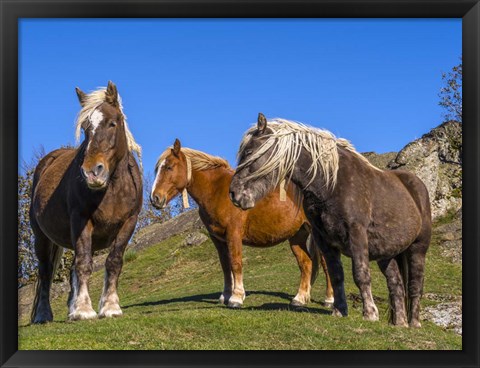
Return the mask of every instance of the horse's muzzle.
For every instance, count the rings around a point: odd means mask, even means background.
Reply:
[[[166,198],[166,196],[162,196],[161,198],[157,195],[155,194],[150,197],[151,204],[156,208],[159,209],[163,209],[165,208],[167,203]]]
[[[231,191],[230,190],[229,194],[231,202],[237,207],[242,209],[243,210],[247,210],[254,207],[255,203],[250,197],[251,196],[247,196],[244,194],[236,195],[235,192]]]

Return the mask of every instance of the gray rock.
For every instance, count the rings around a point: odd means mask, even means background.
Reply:
[[[188,233],[183,243],[183,245],[188,246],[195,246],[203,244],[203,243],[209,239],[208,236],[202,233],[197,231],[198,232]]]
[[[426,307],[421,313],[421,318],[432,322],[446,329],[452,329],[456,333],[460,335],[462,334],[462,301],[457,301],[455,302],[447,302],[438,304],[438,305]]]
[[[160,242],[173,236],[184,233],[189,233],[204,229],[204,226],[199,216],[197,208],[183,213],[163,223],[153,224],[142,229],[135,234],[130,244],[137,250],[142,249]]]
[[[462,205],[462,124],[453,120],[442,124],[420,138],[408,144],[397,154],[392,153],[380,154],[368,152],[363,155],[373,164],[382,169],[401,169],[413,172],[425,183],[430,196],[433,220],[443,216],[450,210],[458,210]],[[391,159],[386,163],[387,158]]]

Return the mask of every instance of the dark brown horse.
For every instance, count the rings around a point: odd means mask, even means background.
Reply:
[[[387,280],[392,310],[392,322],[397,325],[407,326],[407,315],[404,301],[407,297],[408,321],[412,327],[420,327],[419,312],[423,284],[425,257],[431,239],[431,223],[430,204],[427,190],[423,182],[413,174],[405,171],[384,171],[376,168],[357,152],[347,140],[335,138],[330,132],[279,119],[269,122],[260,113],[257,125],[248,130],[243,139],[239,152],[239,165],[230,185],[230,194],[233,202],[243,209],[252,208],[277,183],[287,177],[303,192],[303,206],[308,219],[312,225],[312,232],[326,259],[334,291],[334,315],[347,315],[347,306],[344,289],[344,277],[340,253],[352,258],[353,276],[363,301],[363,317],[368,320],[379,320],[378,311],[372,298],[369,264],[369,260],[376,260]]]
[[[129,130],[122,110],[121,99],[114,84],[109,82],[108,87],[86,94],[76,89],[82,108],[77,119],[77,140],[83,128],[85,139],[77,149],[58,149],[45,156],[36,167],[33,182],[30,221],[35,237],[35,249],[39,264],[39,273],[32,315],[32,323],[45,323],[53,319],[49,298],[51,282],[64,248],[75,250],[75,256],[70,276],[71,289],[68,302],[70,320],[90,319],[98,317],[92,306],[87,283],[92,271],[92,252],[110,247],[110,252],[106,260],[104,287],[100,301],[99,317],[114,317],[122,314],[117,293],[117,285],[123,262],[123,253],[135,227],[142,202],[142,182],[139,167],[133,153],[140,155],[140,147],[135,143]]]
[[[229,186],[234,171],[225,160],[188,148],[181,148],[180,142],[176,140],[174,146],[161,154],[156,166],[156,176],[151,195],[152,204],[158,208],[163,208],[172,198],[186,190],[198,204],[200,217],[205,225],[217,250],[224,275],[224,289],[219,301],[234,309],[242,306],[245,296],[242,272],[242,244],[260,247],[274,246],[288,239],[301,271],[301,280],[298,292],[292,301],[293,306],[305,306],[310,300],[311,285],[316,275],[320,258],[327,280],[326,303],[333,303],[333,292],[326,269],[325,262],[314,245],[310,243],[310,227],[301,208],[294,200],[293,185],[288,188],[285,201],[280,201],[278,191],[271,192],[253,210],[245,212],[233,206],[228,196]]]

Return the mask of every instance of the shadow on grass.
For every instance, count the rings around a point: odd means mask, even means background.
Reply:
[[[217,291],[217,293],[202,294],[182,297],[155,301],[146,302],[127,305],[121,308],[126,309],[133,307],[148,306],[155,306],[173,304],[171,303],[199,302],[211,304],[218,304],[218,299],[220,295]]]
[[[123,310],[134,307],[142,307],[166,305],[177,303],[182,303],[195,302],[204,303],[212,305],[217,305],[223,308],[223,306],[219,302],[220,293],[201,294],[175,298],[154,301],[150,301],[122,306]],[[241,308],[241,310],[286,310],[294,312],[305,312],[323,314],[331,314],[330,310],[326,308],[300,307],[294,307],[287,303],[280,303],[265,303],[259,306],[254,306]],[[260,295],[276,297],[286,300],[290,302],[294,296],[282,292],[260,291],[247,291],[245,296],[256,295]]]
[[[242,309],[248,311],[254,310],[253,311],[263,310],[261,311],[269,311],[274,310],[283,311],[287,311],[299,313],[308,313],[328,315],[332,314],[331,310],[326,309],[322,308],[316,308],[308,306],[306,307],[294,307],[289,304],[283,303],[265,303],[259,306],[246,307]]]

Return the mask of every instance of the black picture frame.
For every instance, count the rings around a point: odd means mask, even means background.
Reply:
[[[242,0],[166,0],[118,1],[0,0],[1,32],[0,153],[0,201],[1,205],[0,220],[1,245],[0,252],[0,366],[5,367],[83,366],[88,367],[113,366],[120,367],[173,366],[177,367],[198,366],[340,366],[344,367],[385,366],[479,367],[479,228],[478,218],[479,200],[479,182],[480,62],[480,6],[477,0]],[[193,17],[310,18],[314,17],[383,18],[462,18],[463,44],[463,196],[463,343],[462,351],[307,351],[303,352],[271,351],[164,351],[18,351],[17,306],[17,178],[18,154],[18,18],[68,18]]]

